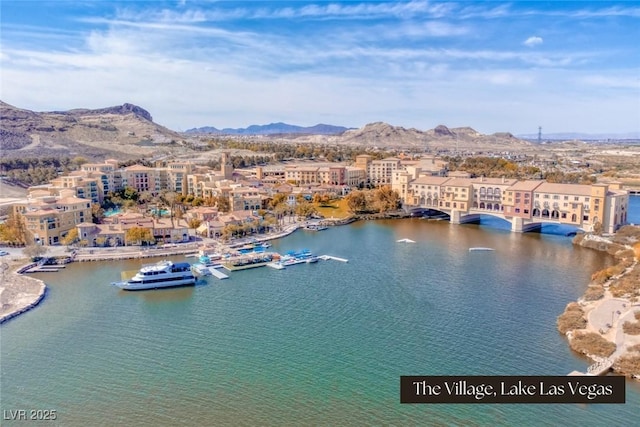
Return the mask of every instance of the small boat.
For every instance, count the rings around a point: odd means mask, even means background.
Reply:
[[[470,250],[468,251],[494,251],[494,249],[493,248],[485,247],[472,247],[468,249]]]
[[[191,270],[191,265],[188,263],[174,263],[170,261],[160,261],[160,262],[143,266],[131,279],[119,282],[111,283],[124,290],[142,290],[195,285],[196,279]]]
[[[407,238],[403,238],[405,239],[400,239],[396,241],[399,243],[415,243],[415,241]]]
[[[318,261],[318,257],[314,256],[311,257],[307,259],[306,258],[306,263],[317,263]]]

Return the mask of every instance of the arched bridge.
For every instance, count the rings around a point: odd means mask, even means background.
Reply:
[[[529,218],[513,216],[508,217],[503,214],[501,205],[497,204],[488,204],[483,207],[472,208],[467,211],[463,211],[455,209],[449,209],[437,206],[415,206],[410,209],[411,213],[423,212],[429,210],[444,213],[450,217],[450,222],[455,224],[476,223],[480,221],[481,215],[487,215],[504,220],[511,223],[511,230],[515,232],[524,232],[538,230],[545,224],[564,225],[570,225],[584,231],[589,231],[593,228],[591,224],[586,225],[581,222],[577,222],[578,218],[571,218],[573,221],[564,220],[560,219],[556,211],[551,212],[547,210],[534,209],[533,214]]]

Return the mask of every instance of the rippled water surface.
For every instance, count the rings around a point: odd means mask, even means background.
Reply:
[[[326,261],[295,266],[279,271],[266,268],[235,272],[226,280],[211,278],[197,287],[128,293],[108,284],[120,278],[120,271],[139,269],[140,261],[72,264],[62,272],[40,275],[50,287],[45,301],[37,308],[1,326],[2,409],[56,409],[58,419],[48,425],[424,425],[560,425],[634,425],[640,412],[640,389],[628,381],[626,405],[400,405],[399,380],[401,375],[564,375],[573,370],[585,370],[589,361],[572,353],[555,328],[555,320],[567,304],[583,293],[591,273],[611,263],[610,258],[591,250],[574,247],[566,236],[518,234],[490,227],[413,219],[357,223],[316,233],[301,231],[274,243],[273,249],[280,252],[303,249],[348,258],[350,262]],[[472,246],[493,247],[493,252],[468,252]],[[415,243],[396,243],[401,238],[411,238]]]

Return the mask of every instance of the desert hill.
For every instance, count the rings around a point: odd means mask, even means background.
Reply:
[[[153,122],[151,114],[140,107],[130,104],[99,109],[75,109],[67,111],[37,112],[18,108],[0,101],[0,130],[1,142],[0,148],[5,156],[13,157],[18,156],[28,157],[58,155],[78,155],[101,158],[109,156],[119,158],[142,156],[149,154],[170,151],[170,145],[182,143],[183,138],[177,133]]]

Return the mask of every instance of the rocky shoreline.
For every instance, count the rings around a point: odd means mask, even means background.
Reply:
[[[19,268],[12,272],[4,274],[2,283],[0,286],[0,324],[1,324],[35,307],[42,302],[46,294],[47,288],[44,282],[38,279],[28,277],[20,273],[23,268]]]
[[[559,315],[557,324],[559,332],[566,336],[572,349],[590,358],[594,363],[588,373],[605,373],[610,370],[640,380],[640,226],[624,226],[614,235],[605,237],[592,234],[579,234],[574,240],[574,244],[608,253],[616,257],[616,264],[593,274],[585,292],[577,301],[568,304],[563,314]]]

